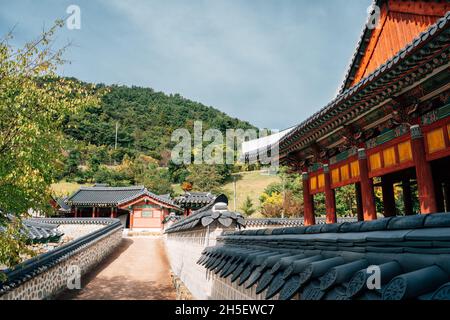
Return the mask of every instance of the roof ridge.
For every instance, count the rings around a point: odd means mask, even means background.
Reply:
[[[145,186],[141,185],[137,186],[133,186],[117,187],[110,187],[112,186],[104,187],[99,187],[91,186],[89,187],[85,186],[81,186],[79,190],[98,191],[110,191],[133,190],[144,190],[145,188]]]

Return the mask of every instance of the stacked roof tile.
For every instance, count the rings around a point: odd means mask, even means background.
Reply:
[[[216,222],[225,227],[229,227],[233,225],[238,228],[244,227],[245,223],[244,218],[239,213],[231,212],[227,208],[228,200],[225,195],[219,195],[209,202],[209,204],[198,210],[193,212],[190,216],[175,223],[164,231],[170,233],[184,231],[188,231],[200,225],[206,227]]]
[[[205,249],[198,263],[222,278],[228,278],[246,288],[255,287],[256,293],[263,293],[266,299],[274,297],[283,300],[295,298],[303,300],[359,300],[450,299],[450,213],[386,218],[368,222],[341,223],[289,228],[250,230],[227,233],[219,238],[219,245]],[[371,287],[369,277],[379,271],[381,287]]]
[[[37,243],[58,242],[63,234],[58,228],[58,224],[51,224],[45,223],[35,220],[27,219],[22,221],[20,233],[30,242],[33,243]],[[13,215],[8,215],[7,217],[9,221],[16,219]],[[1,225],[0,226],[0,232],[4,232],[6,227]]]
[[[270,227],[268,226],[277,227],[295,227],[304,225],[304,218],[246,218],[246,227]],[[338,217],[338,222],[355,222],[358,220],[353,217]],[[316,224],[326,224],[326,218],[320,217],[316,217]]]
[[[206,205],[212,202],[216,197],[216,196],[209,192],[186,192],[186,193],[174,199],[174,202],[180,206],[181,207],[189,207],[187,208],[202,206]]]

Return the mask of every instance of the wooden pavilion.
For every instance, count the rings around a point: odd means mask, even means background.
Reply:
[[[373,3],[381,9],[379,25],[375,28],[365,27],[340,92],[334,100],[293,129],[279,141],[279,163],[289,166],[293,172],[302,173],[305,225],[315,224],[314,196],[320,193],[325,193],[326,223],[336,223],[336,207],[335,194],[343,186],[355,184],[359,221],[377,219],[374,187],[382,188],[383,215],[387,217],[399,214],[411,215],[419,212],[414,212],[414,197],[421,214],[450,211],[450,42],[450,3],[446,1],[418,1],[378,0]],[[402,188],[404,212],[397,212],[394,194],[394,185]]]

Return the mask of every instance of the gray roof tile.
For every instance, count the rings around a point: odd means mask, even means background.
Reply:
[[[65,201],[68,205],[81,206],[117,206],[133,200],[142,196],[148,196],[166,205],[177,208],[178,207],[170,198],[165,195],[161,196],[155,194],[149,191],[143,186],[117,187],[106,187],[103,185],[98,185],[91,187],[82,187],[74,193]]]
[[[256,290],[268,299],[279,293],[278,299],[290,299],[298,294],[299,299],[331,299],[338,300],[355,299],[359,300],[400,299],[443,299],[450,296],[450,228],[447,218],[441,214],[385,219],[378,223],[370,222],[358,223],[355,229],[348,223],[343,230],[339,225],[328,229],[335,232],[324,232],[323,226],[318,233],[304,234],[294,234],[291,227],[287,233],[267,234],[256,230],[230,233],[218,238],[218,245],[205,249],[202,261],[207,268],[212,265],[207,261],[220,256],[220,264],[232,271],[219,274],[219,277],[232,275],[232,281],[239,279],[238,284]],[[379,266],[381,273],[381,290],[369,290],[365,284],[370,274],[366,268],[369,264]],[[241,256],[232,263],[231,257]],[[358,232],[343,232],[346,230],[358,230]],[[427,227],[426,221],[433,221]]]

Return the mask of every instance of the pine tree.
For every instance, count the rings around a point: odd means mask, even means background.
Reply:
[[[248,216],[252,214],[256,211],[254,207],[253,209],[253,203],[249,196],[247,196],[245,200],[240,209],[241,209],[242,213],[243,213]]]

